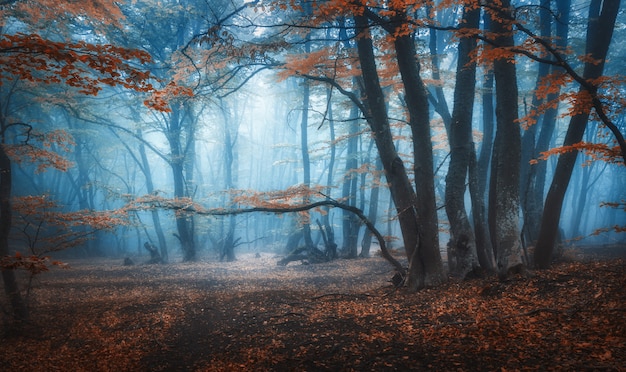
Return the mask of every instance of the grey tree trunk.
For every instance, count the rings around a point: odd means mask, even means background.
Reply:
[[[158,242],[161,258],[163,263],[167,263],[169,260],[167,245],[160,219],[159,212],[157,209],[151,209],[151,216]],[[140,141],[139,147],[139,151],[141,162],[141,166],[146,182],[146,191],[150,194],[155,191],[150,164],[147,157],[144,143]],[[142,133],[140,129],[138,129],[135,134],[140,138],[142,138]]]
[[[487,179],[489,174],[490,160],[493,146],[494,128],[494,106],[493,87],[494,83],[492,71],[487,72],[483,83],[482,106],[483,139],[479,154],[473,150],[470,158],[469,169],[469,186],[472,202],[472,213],[477,251],[477,255],[480,263],[483,268],[489,271],[495,270],[495,260],[493,246],[491,240],[486,208],[486,197]],[[485,27],[488,28],[491,22],[487,14],[485,17]]]
[[[474,151],[472,133],[472,123],[473,109],[476,80],[476,62],[471,60],[470,55],[476,47],[476,42],[474,38],[465,37],[460,39],[458,49],[457,71],[454,95],[454,104],[451,123],[449,131],[450,157],[448,172],[446,177],[445,200],[445,207],[450,225],[450,236],[448,260],[449,269],[452,274],[462,278],[478,266],[478,262],[475,238],[466,210],[465,201],[466,181],[471,157]],[[479,25],[480,15],[480,8],[469,10],[465,8],[463,14],[461,27],[477,29]]]
[[[336,155],[335,134],[335,128],[331,97],[332,99],[332,91],[329,87],[327,90],[327,118],[329,127],[330,141],[330,155],[328,167],[326,194],[327,201],[331,199],[332,190],[334,179],[334,171]],[[326,206],[325,212],[322,216],[323,230],[322,232],[326,237],[325,241],[326,245],[326,254],[329,259],[335,259],[337,255],[337,247],[334,235],[334,230],[331,224],[330,215],[330,208]]]
[[[542,213],[543,213],[544,191],[546,182],[547,162],[541,161],[530,168],[529,181],[529,188],[525,202],[524,225],[524,235],[528,243],[535,243],[538,237]],[[542,115],[540,122],[540,129],[534,151],[534,157],[537,157],[540,153],[548,150],[551,142],[556,125],[556,121],[558,113],[558,107],[551,107]],[[557,12],[559,17],[555,23],[556,29],[556,46],[559,51],[565,51],[568,41],[571,0],[564,0],[562,1],[557,1]],[[549,94],[546,99],[548,102],[556,100],[560,94],[560,89]],[[559,72],[560,67],[552,66],[551,73]]]
[[[5,126],[2,122],[2,141],[0,144],[0,257],[9,256],[12,252],[9,251],[9,240],[8,240],[12,222],[12,209],[11,205],[12,187],[12,168],[11,161],[4,149],[4,134]],[[14,318],[19,321],[27,320],[28,316],[28,310],[22,296],[13,270],[0,267],[4,285],[4,290],[10,302]]]
[[[310,96],[310,88],[308,80],[303,80],[303,93],[302,113],[300,126],[301,132],[301,150],[303,169],[303,184],[308,187],[311,185],[310,172],[310,160],[308,146],[308,116]],[[302,225],[306,247],[313,247],[314,245],[311,235],[310,220],[310,212],[307,211],[304,218]],[[305,204],[309,203],[309,197],[304,195],[303,202]],[[310,46],[304,49],[310,49]]]
[[[432,146],[430,146],[430,130],[428,120],[428,105],[425,88],[420,78],[412,36],[401,40],[396,47],[399,64],[401,68],[412,120],[416,121],[412,126],[415,140],[429,143],[414,151],[430,151],[430,156],[419,153],[414,156],[419,160],[415,167],[421,195],[420,203],[408,176],[403,162],[398,155],[394,145],[387,115],[385,98],[379,80],[368,21],[365,16],[354,15],[357,35],[357,49],[360,62],[367,108],[366,116],[371,127],[397,212],[409,265],[408,277],[406,283],[410,290],[414,291],[424,287],[441,283],[444,278],[438,244],[437,221],[431,218],[434,211],[435,216],[432,158]]]
[[[382,163],[379,157],[376,157],[376,163],[373,175],[372,186],[370,187],[370,191],[368,215],[368,219],[373,223],[377,220],[379,199],[381,175],[382,171]],[[366,231],[361,242],[361,250],[360,257],[369,257],[371,248],[372,234]]]
[[[353,106],[350,113],[351,118],[349,132],[350,136],[348,143],[346,155],[344,180],[342,187],[342,197],[348,205],[356,207],[358,177],[355,171],[358,167],[358,133],[359,129],[358,124],[358,113],[357,108]],[[356,258],[358,251],[358,238],[360,227],[360,223],[353,214],[343,209],[342,214],[343,240],[342,251],[346,258]]]
[[[540,268],[548,268],[551,263],[555,243],[558,233],[563,201],[577,157],[577,151],[570,151],[559,156],[553,179],[545,203],[534,259],[535,265]],[[586,42],[586,53],[599,63],[585,63],[583,75],[585,79],[596,79],[602,75],[606,58],[612,37],[616,19],[620,4],[620,0],[592,0],[590,4]],[[568,146],[580,142],[583,137],[589,117],[588,107],[580,107],[582,113],[576,115],[571,118],[563,145]],[[584,86],[579,89],[581,94],[587,90]]]
[[[181,113],[182,107],[173,107],[171,115],[169,119],[167,137],[170,148],[170,155],[171,153],[170,164],[173,173],[174,189],[174,196],[177,198],[188,197],[184,174],[185,149],[182,145],[183,117]],[[179,240],[181,247],[184,262],[192,261],[196,261],[196,251],[194,241],[193,223],[191,217],[183,214],[176,214],[176,220],[177,232],[176,236]]]
[[[496,254],[497,272],[500,278],[505,278],[523,268],[522,249],[520,237],[519,218],[519,186],[521,154],[521,137],[520,128],[517,122],[518,116],[518,92],[516,76],[516,68],[514,62],[504,58],[494,60],[494,73],[496,85],[496,117],[497,123],[491,177],[491,186],[489,206],[492,210],[490,226],[492,227],[491,234]],[[503,22],[492,22],[492,30],[497,36],[498,45],[505,47],[514,45],[513,37]],[[504,19],[510,19],[510,0],[504,0],[502,4],[501,15]]]
[[[418,220],[419,242],[409,262],[409,286],[415,288],[434,285],[443,282],[445,277],[440,253],[438,223],[435,190],[433,156],[430,126],[428,99],[426,89],[420,75],[420,66],[415,47],[415,42],[412,34],[395,37],[394,44],[398,65],[405,93],[410,125],[412,133],[417,212]],[[402,23],[406,22],[405,14],[398,20]],[[411,283],[412,278],[416,279],[418,283]]]

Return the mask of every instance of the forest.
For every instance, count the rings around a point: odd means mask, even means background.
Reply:
[[[619,0],[385,0],[89,0],[0,0],[0,269],[2,273],[0,362],[13,368],[87,370],[502,370],[515,369],[620,370],[626,362],[626,269],[626,116],[625,107],[626,13]]]

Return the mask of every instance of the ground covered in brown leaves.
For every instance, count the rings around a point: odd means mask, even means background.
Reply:
[[[562,263],[549,270],[505,282],[493,278],[477,279],[460,283],[452,281],[442,287],[413,294],[394,289],[387,281],[393,273],[383,258],[339,260],[327,264],[276,266],[277,257],[267,254],[257,257],[249,254],[232,263],[204,262],[186,264],[122,266],[120,261],[70,261],[70,270],[54,269],[37,277],[30,294],[31,321],[18,332],[11,328],[0,337],[0,369],[34,371],[228,371],[251,370],[305,371],[374,370],[500,371],[509,370],[626,370],[626,262],[620,259]]]

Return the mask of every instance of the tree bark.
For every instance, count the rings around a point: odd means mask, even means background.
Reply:
[[[176,198],[188,197],[187,190],[184,180],[184,167],[185,153],[181,142],[182,136],[182,124],[184,119],[181,115],[182,107],[173,107],[169,122],[167,137],[170,147],[171,156],[170,163],[173,175],[174,185],[174,194]],[[194,241],[193,227],[190,216],[182,215],[176,215],[176,220],[177,232],[176,236],[179,240],[181,247],[184,262],[192,261],[196,261],[196,251]]]
[[[547,162],[541,161],[531,167],[529,176],[530,178],[530,184],[526,201],[524,217],[524,235],[529,242],[535,243],[538,237],[543,209],[545,182],[546,184]],[[549,149],[551,140],[556,126],[556,121],[558,113],[558,106],[548,108],[541,118],[540,123],[540,129],[534,151],[534,157],[538,156]],[[565,51],[568,41],[571,0],[556,1],[559,17],[555,23],[556,27],[556,42],[557,50],[561,51]],[[557,100],[560,94],[560,89],[547,95],[546,101],[551,102]],[[559,72],[560,67],[552,66],[551,73]]]
[[[535,265],[539,268],[549,268],[554,250],[554,243],[557,236],[563,201],[578,154],[575,150],[560,155],[556,167],[551,185],[547,195],[534,257]],[[597,63],[586,62],[583,74],[584,79],[596,79],[602,75],[606,58],[612,37],[616,19],[620,4],[620,0],[592,0],[590,6],[586,42],[586,54],[591,56]],[[590,107],[582,107],[583,103],[577,102],[580,113],[571,118],[563,145],[569,146],[581,141],[587,125]],[[586,87],[582,86],[579,90],[579,95],[583,95],[596,92],[588,92]]]
[[[472,213],[477,250],[477,255],[480,263],[483,268],[489,271],[495,270],[495,260],[493,246],[491,240],[486,208],[486,191],[489,172],[490,158],[493,146],[494,128],[493,84],[494,84],[492,71],[487,72],[483,83],[482,106],[483,139],[479,154],[473,149],[470,159],[469,168],[469,187],[471,195],[472,205]],[[485,27],[488,28],[490,24],[489,16],[485,16]]]
[[[236,137],[230,132],[234,125],[235,125],[231,119],[231,111],[226,103],[220,99],[220,108],[222,113],[223,123],[224,142],[223,146],[224,164],[224,185],[227,192],[229,192],[228,197],[228,202],[233,205],[231,192],[235,187],[235,178],[233,174],[233,169],[236,168]],[[235,229],[236,223],[235,216],[229,216],[227,230],[224,234],[221,240],[220,255],[220,259],[232,262],[236,260],[235,249]]]
[[[151,215],[158,242],[161,258],[163,263],[167,263],[169,260],[167,245],[164,233],[161,225],[159,213],[157,210],[152,210]],[[146,182],[146,189],[148,193],[152,193],[155,191],[151,169],[147,156],[144,143],[140,141],[139,146],[139,151],[141,162],[141,166]],[[138,137],[142,137],[142,132],[138,129],[136,133]]]
[[[332,88],[327,88],[327,116],[329,128],[330,140],[330,157],[328,167],[326,194],[327,200],[331,200],[331,196],[334,179],[333,178],[335,166],[336,153],[335,134],[335,128],[331,97],[332,99]],[[337,256],[337,245],[335,242],[334,230],[331,224],[330,217],[330,213],[328,213],[328,208],[326,208],[326,213],[322,214],[323,228],[325,232],[327,248],[330,247],[334,248],[326,251],[329,256],[329,259],[335,259]]]
[[[418,249],[420,242],[416,197],[415,192],[410,182],[403,162],[396,151],[387,115],[385,98],[379,80],[368,21],[366,17],[361,15],[354,15],[357,35],[357,48],[361,69],[361,74],[363,79],[366,110],[365,114],[372,131],[389,186],[392,199],[395,205],[407,256],[410,261]],[[415,271],[409,275],[407,284],[411,290],[416,290],[427,284],[426,277]],[[416,263],[414,269],[420,268]],[[421,274],[425,274],[422,270]]]
[[[401,12],[385,29],[395,37],[394,46],[403,83],[413,138],[414,166],[417,194],[409,181],[403,162],[398,155],[392,140],[386,109],[385,99],[379,81],[368,22],[365,16],[354,15],[357,33],[357,47],[367,101],[369,122],[390,186],[390,191],[397,211],[409,264],[408,277],[406,283],[411,291],[441,283],[444,279],[443,267],[439,251],[438,228],[434,189],[434,174],[427,94],[423,83],[419,75],[419,64],[416,58],[415,44],[412,35],[395,36],[396,27],[406,24],[406,14]]]
[[[450,236],[448,262],[451,273],[462,278],[478,266],[476,244],[474,234],[467,215],[465,203],[466,181],[471,156],[473,152],[472,123],[474,96],[476,81],[476,62],[471,60],[471,54],[476,46],[476,39],[468,37],[460,38],[458,49],[457,71],[454,95],[454,104],[451,123],[449,131],[450,157],[448,172],[446,177],[445,200],[445,207],[450,225]],[[461,28],[478,28],[480,17],[480,8],[470,9],[464,8]]]
[[[490,204],[492,211],[490,227],[496,254],[497,271],[500,278],[506,278],[512,273],[518,271],[523,265],[519,223],[519,193],[521,137],[518,120],[518,92],[515,62],[504,57],[494,60],[494,73],[496,85],[496,117],[497,121],[491,179]],[[492,22],[492,30],[497,36],[498,45],[505,47],[514,45],[513,35],[506,29],[506,25],[500,22]],[[509,0],[503,0],[501,11],[505,19],[511,19]]]
[[[428,99],[426,89],[420,75],[420,67],[412,34],[395,37],[394,44],[398,65],[405,93],[410,125],[412,133],[415,182],[417,201],[418,226],[420,237],[416,252],[412,256],[409,263],[409,286],[414,275],[419,279],[416,288],[435,285],[443,282],[445,277],[440,252],[437,209],[434,182],[433,148],[431,137]],[[406,15],[402,15],[398,21],[403,25],[406,21]]]
[[[375,169],[373,173],[372,187],[370,189],[369,206],[368,215],[368,219],[373,222],[376,221],[378,210],[379,198],[381,173],[382,169],[382,164],[379,157],[377,157]],[[372,238],[371,234],[366,232],[363,237],[361,245],[361,250],[360,257],[369,257]]]
[[[10,255],[8,238],[11,229],[12,219],[11,195],[12,193],[12,168],[11,161],[4,149],[3,140],[0,144],[0,257],[4,257]],[[15,275],[13,270],[0,267],[4,285],[4,290],[10,302],[15,320],[22,321],[27,320],[28,316],[28,310],[20,292]],[[3,138],[5,133],[2,133]]]
[[[449,135],[452,120],[447,102],[443,88],[443,84],[435,84],[434,88],[435,93],[430,100],[434,101],[434,109],[442,118],[446,132]],[[432,79],[438,82],[442,81],[440,73],[440,61],[438,49],[438,42],[437,37],[438,31],[433,28],[429,29],[429,48],[432,66],[431,72],[432,74]],[[430,13],[432,10],[432,6],[426,4],[426,12]]]
[[[342,189],[342,198],[346,200],[346,204],[356,207],[358,177],[355,171],[358,167],[358,109],[353,104],[350,114],[351,121],[349,127],[349,133],[350,137],[348,141],[345,164],[345,171]],[[344,210],[342,214],[343,239],[342,248],[343,255],[347,258],[356,258],[358,251],[358,237],[360,228],[360,224],[354,218],[352,213]]]

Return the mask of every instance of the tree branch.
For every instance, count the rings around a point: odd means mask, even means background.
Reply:
[[[159,208],[170,209],[178,211],[182,211],[199,215],[214,216],[237,215],[241,214],[258,212],[273,213],[290,213],[306,211],[312,209],[323,206],[329,206],[345,210],[356,215],[367,228],[377,239],[381,249],[381,253],[384,258],[393,265],[398,272],[404,277],[406,271],[402,265],[396,259],[392,257],[387,248],[384,238],[371,221],[364,215],[363,211],[358,208],[329,199],[307,204],[291,206],[273,207],[257,207],[238,209],[204,209],[191,202],[183,205],[172,202],[166,199],[157,199],[147,195],[145,199],[135,201],[134,204],[147,204]]]

